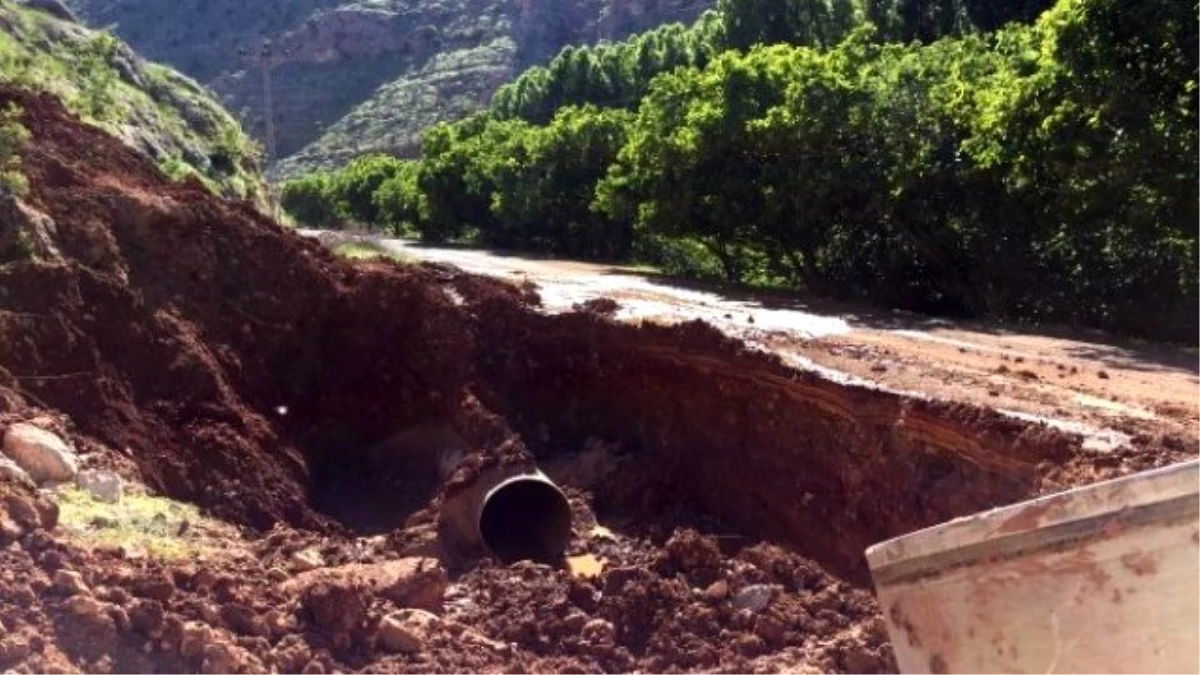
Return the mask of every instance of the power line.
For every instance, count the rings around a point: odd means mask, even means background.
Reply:
[[[271,74],[272,69],[276,63],[276,58],[290,56],[290,50],[280,49],[274,46],[270,39],[264,39],[256,51],[240,50],[242,57],[249,55],[254,57],[254,63],[260,67],[262,71],[263,92],[267,161],[267,166],[274,166],[276,159],[276,143]],[[278,220],[281,216],[279,199],[274,184],[268,181],[268,197],[273,216]]]

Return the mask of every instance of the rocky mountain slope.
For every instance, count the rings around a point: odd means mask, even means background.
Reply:
[[[496,88],[529,65],[546,60],[565,45],[616,39],[669,21],[687,22],[715,3],[710,0],[438,0],[270,0],[248,3],[238,0],[183,0],[166,4],[157,0],[69,0],[69,4],[91,25],[108,26],[148,57],[170,63],[213,88],[258,138],[265,138],[264,66],[269,64],[280,173],[334,165],[367,150],[411,153],[420,130],[434,121],[458,118],[485,105]]]
[[[260,202],[264,194],[256,145],[242,132],[238,123],[204,86],[167,67],[145,61],[112,35],[84,27],[56,0],[21,2],[0,0],[0,80],[52,94],[85,120],[108,131],[152,160],[164,173],[178,181],[193,176],[218,193]]]

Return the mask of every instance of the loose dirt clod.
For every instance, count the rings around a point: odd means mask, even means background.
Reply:
[[[112,471],[131,483],[120,503],[102,503],[69,489],[58,493],[69,521],[56,530],[58,506],[18,481],[0,479],[0,669],[70,671],[430,672],[435,671],[883,671],[894,667],[861,553],[869,544],[954,517],[1053,490],[1183,459],[1195,449],[1166,440],[1097,456],[1069,433],[978,407],[841,384],[795,368],[698,323],[626,326],[591,311],[544,315],[532,290],[435,266],[345,261],[271,223],[249,205],[218,200],[197,183],[174,184],[118,142],[68,116],[56,101],[0,88],[0,106],[18,102],[33,137],[22,160],[32,188],[22,207],[52,223],[54,259],[0,263],[0,426],[50,415],[92,469]],[[603,570],[577,575],[561,563],[501,565],[485,555],[467,555],[438,539],[439,509],[489,471],[537,463],[559,478],[573,518],[567,558],[603,561]],[[136,534],[155,545],[124,546],[104,534]],[[20,222],[0,221],[0,241],[8,239]],[[195,504],[186,514],[164,504]]]

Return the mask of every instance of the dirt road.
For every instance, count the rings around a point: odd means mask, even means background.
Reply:
[[[615,266],[532,258],[467,249],[429,247],[395,239],[377,239],[377,243],[388,250],[420,260],[454,265],[467,271],[536,284],[547,312],[560,312],[595,298],[610,298],[619,304],[615,317],[621,320],[672,323],[700,319],[726,333],[783,356],[795,366],[819,370],[835,379],[871,382],[882,388],[980,404],[1022,416],[1032,416],[1088,435],[1097,450],[1164,434],[1197,441],[1200,375],[1196,349],[1125,342],[1097,333],[1046,331],[939,320],[908,313],[869,309],[799,296],[741,293],[666,279],[647,271]]]

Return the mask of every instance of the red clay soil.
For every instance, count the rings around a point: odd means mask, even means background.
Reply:
[[[439,266],[344,263],[242,204],[217,199],[198,184],[174,184],[119,141],[74,120],[51,98],[0,89],[0,106],[18,102],[33,137],[23,156],[32,191],[0,226],[0,426],[37,417],[73,440],[91,466],[110,466],[155,490],[249,528],[246,554],[177,564],[127,557],[122,551],[86,550],[55,535],[46,500],[10,483],[0,490],[0,669],[109,671],[579,671],[880,671],[894,667],[861,555],[869,544],[950,518],[1049,491],[1186,459],[1188,448],[1144,447],[1100,455],[1084,452],[1077,437],[973,406],[908,398],[834,383],[787,367],[701,324],[664,327],[618,325],[605,318],[606,306],[551,317],[539,313],[535,294]],[[563,480],[578,517],[569,554],[603,557],[608,569],[592,579],[543,565],[457,558],[431,541],[440,489],[433,459],[395,450],[398,433],[429,426],[452,429],[474,451],[447,490],[459,489],[484,465],[530,458],[569,464],[588,443],[603,438],[615,456],[601,481]],[[327,563],[379,563],[418,553],[437,556],[452,573],[440,623],[416,653],[398,654],[382,646],[376,627],[404,602],[357,587],[297,590],[281,582],[292,551],[319,546]],[[766,593],[765,606],[744,607],[754,593]],[[74,588],[62,569],[77,572],[84,591]],[[591,536],[597,518],[611,535]]]

